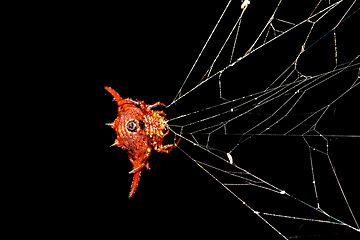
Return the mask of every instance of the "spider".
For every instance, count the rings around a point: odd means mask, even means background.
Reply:
[[[115,141],[111,146],[119,146],[128,151],[129,159],[133,166],[133,170],[128,173],[130,174],[134,174],[129,196],[130,199],[135,193],[140,177],[141,171],[144,167],[149,170],[150,170],[148,158],[150,155],[152,148],[158,152],[168,153],[179,144],[181,137],[176,144],[163,145],[163,139],[169,132],[169,128],[167,124],[166,114],[162,111],[153,111],[152,108],[161,105],[166,107],[167,106],[160,102],[148,106],[144,101],[135,101],[129,98],[123,99],[116,91],[109,87],[104,87],[114,98],[118,105],[118,116],[114,122],[107,124],[115,130],[117,134],[117,137]]]

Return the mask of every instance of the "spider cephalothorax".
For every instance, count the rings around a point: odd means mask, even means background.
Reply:
[[[152,147],[159,152],[169,153],[173,147],[176,147],[180,140],[175,144],[162,145],[163,138],[168,134],[169,130],[165,116],[167,115],[162,111],[154,111],[150,109],[160,105],[165,106],[165,105],[159,102],[149,106],[142,101],[135,101],[129,98],[123,99],[116,91],[109,87],[105,87],[106,90],[111,93],[118,105],[118,116],[113,123],[107,124],[115,130],[117,134],[117,138],[112,146],[119,146],[128,151],[129,159],[133,166],[133,170],[129,173],[134,173],[133,181],[129,195],[129,199],[133,196],[139,181],[141,171],[143,167],[150,169],[148,159],[150,155]]]

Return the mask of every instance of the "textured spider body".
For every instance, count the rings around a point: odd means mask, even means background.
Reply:
[[[134,173],[133,181],[129,195],[130,199],[135,192],[138,184],[142,168],[145,167],[149,170],[149,166],[148,157],[150,156],[152,147],[157,151],[166,153],[170,152],[173,147],[176,147],[180,140],[176,144],[162,145],[164,137],[168,134],[169,130],[167,125],[166,114],[162,111],[154,111],[150,109],[160,105],[165,106],[165,105],[159,102],[149,106],[142,101],[135,101],[129,98],[125,99],[121,98],[117,92],[109,87],[105,87],[106,90],[111,93],[118,105],[118,116],[113,123],[107,124],[115,130],[117,134],[117,138],[112,146],[119,146],[128,151],[129,159],[133,166],[133,170],[129,173]]]

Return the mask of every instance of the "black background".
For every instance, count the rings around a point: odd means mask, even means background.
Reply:
[[[104,126],[104,152],[98,174],[102,179],[101,193],[99,197],[99,207],[105,227],[104,234],[114,234],[120,237],[158,237],[162,238],[189,237],[229,236],[236,236],[242,239],[281,239],[281,237],[196,165],[177,148],[167,155],[153,151],[150,157],[150,171],[143,170],[137,191],[132,199],[127,199],[132,179],[128,172],[132,169],[125,150],[115,147],[109,148],[115,139],[115,133],[109,126]],[[100,48],[106,68],[103,74],[104,86],[110,86],[124,98],[143,100],[149,104],[160,101],[168,105],[172,101],[225,6],[227,1],[210,2],[206,1],[156,2],[146,1],[125,4],[115,9],[110,5],[100,22],[101,35]],[[294,195],[300,194],[294,185],[286,186],[286,175],[299,174],[299,185],[305,180],[311,183],[309,160],[307,147],[301,139],[288,139],[259,137],[244,144],[234,157],[241,160],[238,165],[276,185],[294,191]],[[279,40],[277,45],[262,49],[241,66],[234,67],[241,70],[232,72],[234,79],[249,79],[241,84],[241,90],[233,91],[234,82],[227,82],[229,87],[224,86],[227,96],[242,96],[257,90],[257,84],[262,89],[268,85],[270,80],[279,75],[299,51],[289,47],[305,41],[297,35],[289,34],[289,38]],[[330,138],[330,155],[353,210],[359,216],[358,198],[355,188],[359,181],[356,163],[359,158],[358,146],[360,142],[359,138]],[[318,126],[319,130],[329,134],[359,134],[357,108],[359,100],[357,87],[333,105]],[[214,79],[209,86],[198,91],[165,110],[169,119],[189,111],[221,102],[218,98],[218,82]],[[276,3],[263,4],[253,0],[245,15],[243,25],[249,36],[239,48],[239,53],[244,53],[253,41],[251,33],[257,34],[271,13]],[[354,25],[359,19],[358,12],[338,28],[339,61],[347,62],[359,54]],[[322,224],[301,227],[301,221],[289,227],[276,225],[278,219],[268,220],[282,231],[290,230],[289,236],[323,234],[313,239],[348,239],[360,234],[348,234],[349,228],[322,231]],[[305,73],[310,75],[323,72],[334,58],[330,48],[322,49],[320,42],[318,52],[312,56],[305,55],[302,63]],[[214,60],[213,55],[224,39],[219,37],[204,56],[205,61],[197,66],[191,83],[196,84],[209,65],[206,59]],[[116,118],[117,108],[110,95],[104,89],[104,123],[112,122]],[[297,23],[295,11],[314,9],[304,3],[294,6],[282,5],[289,9],[287,17]],[[188,153],[206,158],[208,154],[191,146],[183,140],[179,146]],[[337,91],[343,92],[345,88],[337,89],[338,83],[327,88],[323,99],[338,97]],[[255,193],[248,204],[257,206],[257,200],[264,205],[270,204],[263,194]],[[334,216],[354,226],[348,213],[335,212]],[[339,204],[331,205],[333,196],[324,194],[324,207],[336,208]],[[310,192],[299,195],[313,204],[311,184]],[[235,0],[231,9],[239,9],[241,2]],[[315,97],[304,100],[304,104],[314,104]],[[347,87],[355,79],[353,74],[351,80],[342,80]],[[325,45],[333,43],[333,38],[323,39]],[[321,97],[324,90],[318,90],[314,92]],[[240,197],[246,199],[246,193],[238,192]],[[172,143],[172,137],[167,137],[164,142]],[[341,236],[326,235],[337,231]],[[228,19],[232,24],[238,15]],[[315,58],[321,56],[330,62]],[[299,170],[298,163],[305,168]],[[318,167],[329,167],[329,163]],[[319,31],[319,37],[326,33]],[[316,36],[308,42],[317,40]]]

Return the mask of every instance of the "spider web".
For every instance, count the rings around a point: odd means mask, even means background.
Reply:
[[[182,141],[178,148],[199,167],[232,195],[255,216],[276,233],[279,239],[305,238],[309,237],[360,236],[358,198],[354,188],[359,180],[354,170],[359,154],[354,150],[360,143],[360,132],[356,121],[359,89],[359,49],[355,34],[360,12],[356,1],[265,1],[251,1],[249,5],[230,0],[219,13],[220,16],[173,100],[168,106],[168,111],[176,108],[177,114],[169,116],[168,123],[176,139],[181,135]],[[347,174],[353,176],[349,181]]]

